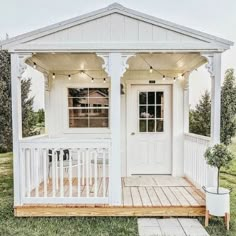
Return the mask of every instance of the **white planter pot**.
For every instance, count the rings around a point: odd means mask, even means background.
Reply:
[[[217,188],[215,187],[210,187],[206,188],[203,188],[206,194],[206,209],[208,210],[210,215],[219,216],[225,216],[225,213],[230,213],[230,190],[229,190],[225,188],[219,188],[219,193],[217,193]]]

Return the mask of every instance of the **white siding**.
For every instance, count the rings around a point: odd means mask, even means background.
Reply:
[[[129,41],[138,42],[166,41],[173,42],[202,42],[201,40],[191,37],[160,27],[126,16],[117,13],[113,13],[113,14],[96,19],[89,22],[77,25],[54,33],[40,38],[33,41],[35,43],[42,43],[61,42],[65,43],[88,42],[125,42]]]

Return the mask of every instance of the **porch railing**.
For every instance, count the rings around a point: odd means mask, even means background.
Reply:
[[[21,203],[36,204],[64,204],[68,203],[73,204],[105,204],[109,202],[109,188],[108,184],[110,156],[110,148],[111,144],[109,139],[93,140],[84,140],[68,141],[48,139],[34,140],[27,139],[20,142],[20,177]]]
[[[210,143],[210,137],[203,136],[190,133],[186,133],[184,136],[184,173],[186,177],[190,179],[193,183],[199,186],[199,187],[212,185],[213,179],[215,174],[215,170],[209,166],[207,164],[204,157],[204,154],[207,148],[209,147]]]

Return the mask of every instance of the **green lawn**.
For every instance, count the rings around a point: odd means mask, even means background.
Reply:
[[[130,218],[122,217],[118,218],[114,217],[95,217],[91,218],[87,217],[64,217],[42,218],[15,218],[13,214],[13,196],[12,161],[12,156],[9,152],[8,154],[0,154],[0,236],[31,236],[40,235],[45,236],[64,235],[68,236],[72,235],[81,236],[93,235],[99,236],[118,235],[132,235],[137,236],[137,222],[136,218]]]
[[[84,235],[82,236],[93,235],[99,236],[114,235],[118,236],[120,235],[137,236],[137,218],[130,218],[122,217],[124,218],[106,217],[95,217],[91,218],[85,217],[64,217],[42,218],[14,218],[13,213],[12,165],[12,153],[7,154],[0,154],[0,236],[6,236],[15,235],[19,236],[50,235],[50,236],[57,235]],[[223,219],[214,217],[210,220],[209,227],[207,227],[207,231],[213,236],[224,236],[222,235],[232,236],[236,236],[236,159],[230,166],[230,168],[224,170],[221,174],[221,185],[226,187],[233,188],[231,195],[231,213],[230,232],[226,231],[224,226]],[[236,154],[236,138],[230,148]],[[200,217],[200,221],[203,223],[204,219]]]

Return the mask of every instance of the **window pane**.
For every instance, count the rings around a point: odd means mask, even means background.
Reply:
[[[163,124],[163,120],[156,120],[156,132],[163,132],[164,130]]]
[[[108,107],[109,103],[109,101],[107,97],[103,97],[99,96],[101,97],[89,97],[89,106],[92,107],[100,107],[98,106],[103,107]]]
[[[88,127],[88,121],[87,117],[86,119],[77,119],[71,118],[69,121],[69,127],[72,128],[84,128]]]
[[[155,120],[148,120],[148,132],[155,132]]]
[[[148,106],[148,118],[154,118],[155,114],[155,107],[153,106]]]
[[[108,97],[109,95],[108,88],[89,88],[89,97],[101,97],[99,96],[104,97]]]
[[[147,102],[147,93],[145,92],[140,92],[139,95],[139,104],[146,104]]]
[[[146,132],[146,122],[148,121],[144,120],[140,120],[139,123],[139,132]]]
[[[155,92],[148,92],[148,104],[150,105],[151,104],[155,104]]]
[[[88,105],[88,98],[68,98],[68,106],[71,107],[87,107]]]
[[[88,88],[69,88],[68,91],[68,97],[87,97],[88,95]]]
[[[163,104],[164,102],[163,92],[156,92],[156,104]]]
[[[107,119],[108,115],[108,109],[89,109],[89,117],[98,117],[96,118],[102,117],[106,117]]]
[[[146,106],[140,106],[139,109],[139,117],[142,118],[146,118],[147,115]]]
[[[163,106],[156,106],[156,118],[163,118],[164,117],[164,113]]]
[[[89,126],[92,127],[108,127],[108,118],[90,118],[89,121]]]
[[[88,109],[70,109],[69,112],[69,118],[79,118],[88,117]]]

